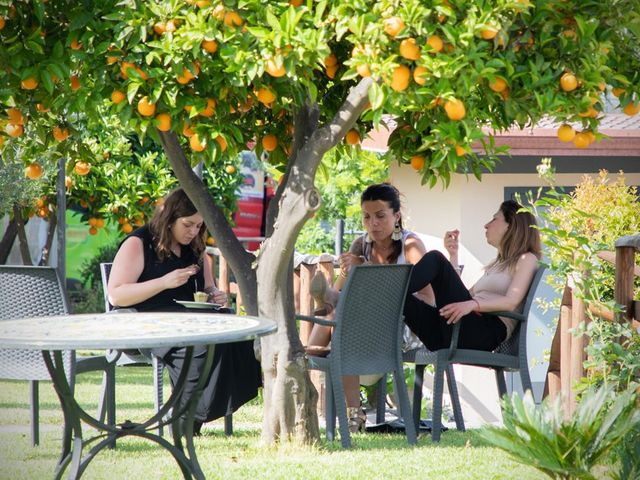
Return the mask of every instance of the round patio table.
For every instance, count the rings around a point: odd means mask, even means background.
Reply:
[[[133,435],[154,441],[171,453],[179,465],[185,478],[205,479],[198,462],[193,442],[193,423],[196,407],[212,368],[215,344],[249,340],[276,331],[276,324],[268,319],[230,314],[200,313],[165,313],[161,312],[145,313],[132,312],[115,315],[91,314],[40,317],[5,321],[0,322],[0,348],[21,348],[41,350],[62,407],[65,421],[61,455],[55,470],[55,478],[60,478],[69,466],[69,478],[80,478],[90,462],[100,450],[115,443],[116,438]],[[144,423],[125,422],[115,425],[106,424],[87,413],[76,401],[64,370],[62,351],[85,349],[147,349],[160,347],[186,347],[187,353],[182,371],[170,397],[161,410]],[[199,345],[208,346],[205,367],[193,394],[182,408],[177,407],[192,357],[193,347]],[[173,444],[150,431],[162,426],[171,425]],[[82,421],[98,430],[98,434],[85,441],[82,436]],[[89,452],[83,458],[83,448],[95,442]]]

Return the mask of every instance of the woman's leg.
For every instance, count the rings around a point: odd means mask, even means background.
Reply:
[[[416,292],[428,285],[432,286],[436,301],[436,308],[421,302],[410,293],[405,304],[405,321],[430,351],[448,347],[451,341],[453,326],[446,323],[446,319],[439,314],[438,308],[451,303],[470,300],[472,296],[449,261],[439,251],[430,251],[414,266],[409,285],[409,292]],[[458,347],[463,348],[490,351],[496,348],[506,337],[506,328],[503,323],[498,317],[486,313],[482,314],[470,313],[462,318]]]

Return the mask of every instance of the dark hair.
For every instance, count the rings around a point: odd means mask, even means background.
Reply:
[[[385,182],[384,183],[374,184],[367,187],[361,195],[361,204],[366,201],[383,201],[387,203],[394,213],[400,212],[401,207],[400,194],[399,190],[394,186],[389,183]],[[393,247],[394,247],[387,258],[388,263],[394,263],[400,255],[402,251],[402,239],[393,241]],[[402,218],[401,214],[398,223],[399,228],[403,231]]]
[[[172,239],[171,226],[175,223],[178,218],[191,216],[197,213],[197,210],[182,188],[178,188],[169,193],[165,198],[163,203],[157,208],[150,222],[150,229],[157,255],[161,261],[167,259],[171,253],[171,245]],[[203,223],[199,233],[192,241],[190,245],[196,257],[200,258],[205,249],[206,226]]]
[[[508,227],[500,243],[497,257],[489,266],[499,265],[503,268],[512,270],[521,256],[525,253],[529,252],[534,254],[537,258],[541,258],[541,243],[540,236],[535,216],[531,213],[525,210],[518,202],[511,200],[507,200],[500,205],[499,210],[503,215],[508,225]]]

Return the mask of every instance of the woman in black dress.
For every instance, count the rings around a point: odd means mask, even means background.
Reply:
[[[122,243],[114,259],[108,285],[109,302],[116,307],[134,308],[140,311],[184,311],[185,307],[173,300],[192,301],[197,290],[209,293],[211,302],[225,304],[228,296],[216,287],[213,277],[211,261],[205,251],[206,228],[202,217],[182,189],[177,189],[167,196],[162,206],[158,208],[150,223],[132,232]],[[202,422],[207,422],[231,413],[248,401],[256,397],[258,389],[261,385],[261,371],[253,350],[253,341],[217,345],[211,374],[196,410],[194,432],[199,432]],[[183,364],[186,348],[174,348],[154,349],[152,353],[161,358],[169,372],[172,384],[177,380]],[[206,347],[194,347],[194,354],[182,401],[189,396],[195,387],[205,362]]]

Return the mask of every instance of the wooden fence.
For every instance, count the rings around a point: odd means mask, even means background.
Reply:
[[[573,385],[586,375],[584,364],[586,356],[587,337],[572,334],[571,330],[579,327],[581,323],[589,321],[584,302],[574,294],[569,281],[562,298],[558,326],[552,343],[550,364],[547,378],[548,394],[554,396],[559,394],[564,396],[564,408],[567,418],[575,411],[577,401]],[[640,267],[635,264],[635,254],[640,251],[640,235],[621,237],[615,244],[615,252],[601,252],[598,257],[615,265],[615,285],[614,298],[616,302],[624,307],[624,311],[616,316],[613,311],[594,308],[590,308],[590,313],[607,321],[631,322],[634,329],[640,329],[640,301],[633,299],[634,277],[640,276]]]

